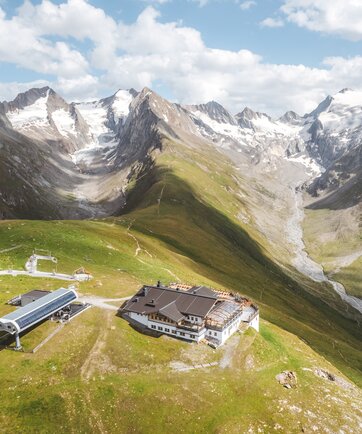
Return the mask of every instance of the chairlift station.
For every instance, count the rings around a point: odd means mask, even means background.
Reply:
[[[60,320],[63,314],[69,314],[69,307],[71,303],[77,300],[78,296],[75,289],[71,288],[61,288],[49,293],[44,294],[34,301],[26,303],[14,311],[0,318],[0,332],[6,332],[15,336],[16,345],[15,349],[19,350],[21,349],[20,338],[20,334],[28,329],[57,314]]]

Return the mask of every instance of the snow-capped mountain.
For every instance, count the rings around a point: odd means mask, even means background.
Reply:
[[[217,102],[188,106],[171,103],[146,87],[139,93],[134,90],[119,90],[114,95],[97,101],[68,103],[52,89],[46,88],[32,89],[17,96],[13,101],[0,104],[0,133],[34,144],[35,148],[44,151],[49,161],[56,162],[72,181],[67,186],[62,185],[60,173],[57,184],[62,196],[74,196],[76,203],[81,204],[85,214],[98,215],[97,204],[100,200],[113,203],[112,208],[100,213],[114,212],[121,204],[124,190],[127,184],[127,177],[134,165],[143,164],[152,148],[162,149],[163,138],[181,141],[189,146],[210,145],[220,151],[225,152],[235,161],[244,160],[252,166],[261,166],[263,171],[278,170],[282,161],[297,164],[310,180],[314,180],[310,190],[314,195],[320,193],[323,189],[341,185],[355,175],[361,166],[359,159],[360,139],[362,132],[362,93],[346,89],[331,97],[326,98],[313,112],[302,116],[290,111],[277,120],[246,107],[234,116]],[[47,174],[42,174],[42,184],[48,183]],[[353,165],[349,160],[355,155]]]
[[[228,148],[243,152],[247,149],[254,155],[254,162],[273,162],[277,158],[284,158],[303,164],[316,175],[335,167],[335,163],[360,146],[362,133],[362,92],[345,89],[333,96],[329,96],[323,101],[311,113],[301,116],[291,111],[286,112],[283,116],[275,120],[264,113],[255,112],[247,107],[239,113],[233,116],[217,103],[213,102],[201,105],[184,107],[191,113],[199,134],[224,148]],[[344,165],[343,177],[349,168]]]
[[[87,143],[89,132],[89,128],[78,111],[73,105],[68,103],[48,86],[40,89],[32,89],[24,93],[18,95],[13,101],[4,103],[5,113],[13,129],[24,134],[29,137],[39,140],[54,144],[58,144],[69,152],[73,152]]]
[[[102,149],[108,149],[118,144],[117,137],[128,115],[130,103],[137,94],[132,88],[130,91],[120,90],[110,97],[97,101],[81,103],[68,103],[53,90],[48,87],[38,89],[32,89],[17,96],[14,101],[3,103],[4,112],[13,129],[35,139],[49,143],[58,144],[72,155],[74,162],[79,163],[86,157],[91,160],[92,151],[98,152]]]

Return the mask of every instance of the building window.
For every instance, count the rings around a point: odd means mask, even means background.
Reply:
[[[162,331],[164,329],[162,327],[158,326],[158,330]]]
[[[176,330],[172,330],[172,333],[175,334],[176,334]]]
[[[153,329],[156,329],[156,326],[155,325],[151,325],[152,330]]]
[[[185,336],[185,333],[184,332],[180,332],[180,336]]]
[[[214,332],[214,336],[217,336],[217,332]]]
[[[195,339],[195,335],[190,334],[190,338]]]
[[[165,332],[170,332],[170,329],[169,328],[165,328]]]

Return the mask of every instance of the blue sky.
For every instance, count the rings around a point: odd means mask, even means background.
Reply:
[[[354,0],[245,0],[40,0],[0,0],[0,100],[13,98],[17,92],[32,86],[49,84],[68,99],[88,99],[109,94],[120,88],[150,86],[167,98],[185,103],[204,102],[210,99],[218,100],[232,111],[237,111],[246,105],[277,115],[288,109],[304,112],[313,108],[323,97],[344,87],[359,88],[362,69],[362,1],[360,6]]]

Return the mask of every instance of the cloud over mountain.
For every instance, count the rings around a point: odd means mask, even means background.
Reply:
[[[311,67],[303,65],[269,63],[256,53],[244,48],[236,51],[209,47],[198,30],[184,25],[180,22],[162,20],[161,13],[152,6],[147,6],[131,24],[118,20],[84,0],[69,0],[58,5],[48,0],[44,0],[38,5],[27,0],[10,18],[0,8],[0,61],[11,63],[39,74],[39,80],[43,79],[71,99],[99,96],[114,87],[137,88],[160,85],[169,90],[170,96],[182,103],[191,103],[216,99],[236,112],[243,106],[247,105],[276,114],[282,113],[287,106],[301,113],[308,111],[324,96],[346,86],[356,88],[360,86],[359,78],[362,72],[362,61],[360,57],[331,57],[324,59],[320,67]],[[296,20],[297,3],[303,6],[301,1],[287,1],[283,7],[290,20]],[[2,99],[11,97],[25,86],[19,82],[18,90],[13,82],[10,87],[0,85]],[[320,8],[323,2],[319,1]]]

